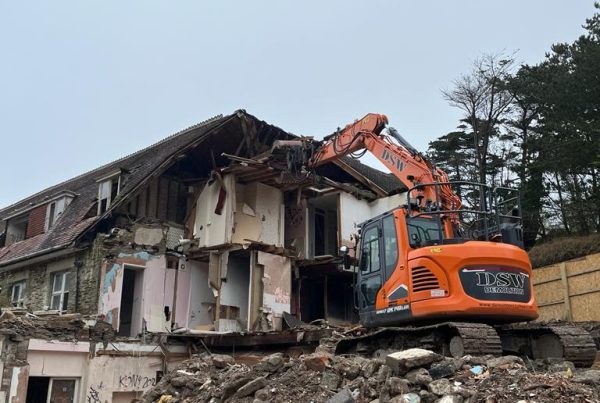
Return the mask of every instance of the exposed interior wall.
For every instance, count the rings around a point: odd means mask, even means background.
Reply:
[[[248,243],[248,240],[265,243],[271,245],[280,246],[284,246],[284,224],[283,195],[282,190],[257,182],[246,184],[236,183],[234,223],[234,228],[231,241],[234,243],[243,244]]]
[[[353,234],[358,233],[359,225],[365,221],[378,215],[402,205],[406,202],[404,193],[378,199],[372,202],[368,202],[363,199],[358,199],[353,195],[346,193],[340,193],[339,206],[340,204],[340,222],[341,244],[351,247],[355,246],[355,240]]]
[[[262,266],[263,281],[262,311],[266,316],[267,321],[270,325],[272,330],[282,330],[282,313],[291,311],[291,262],[289,258],[271,254],[260,251],[257,254],[257,263]]]
[[[226,175],[223,179],[223,187],[218,180],[208,183],[201,192],[196,204],[196,217],[193,230],[194,238],[198,239],[198,247],[207,247],[231,243],[246,244],[252,241],[278,246],[284,246],[284,222],[283,193],[279,189],[256,182],[245,184],[235,183],[235,175]]]
[[[309,258],[325,255],[336,255],[338,244],[338,194],[333,194],[309,199],[308,203],[309,215],[309,223],[308,227],[309,233]]]
[[[248,330],[248,307],[250,283],[250,257],[248,252],[243,254],[230,254],[228,261],[226,277],[222,284],[219,297],[220,314],[218,318],[223,319],[237,320],[241,329]]]
[[[190,294],[192,289],[190,285],[191,275],[185,264],[181,264],[178,258],[174,258],[163,255],[154,256],[144,252],[132,254],[121,254],[117,259],[104,261],[102,272],[103,281],[101,285],[99,311],[114,328],[119,331],[121,323],[128,323],[129,330],[125,329],[119,332],[124,336],[134,336],[140,333],[145,329],[150,332],[159,332],[170,331],[173,323],[182,328],[188,326]],[[130,270],[134,272],[128,277],[125,273]],[[128,291],[124,296],[123,290]],[[133,295],[126,294],[133,291]]]
[[[216,299],[208,283],[208,262],[203,262],[190,260],[187,263],[190,269],[190,285],[192,290],[189,301],[188,327],[192,329],[208,329],[212,327],[215,317],[215,307]]]
[[[285,218],[284,243],[286,248],[295,250],[298,258],[304,258],[307,256],[308,244],[308,208],[306,199],[302,198],[298,204],[295,193],[295,192],[289,196],[289,200],[285,204]]]
[[[193,234],[194,238],[198,239],[199,247],[206,247],[225,244],[230,241],[232,232],[234,208],[235,204],[235,179],[234,175],[226,175],[223,179],[222,183],[216,180],[208,183],[201,192],[196,202],[196,217],[193,230]]]

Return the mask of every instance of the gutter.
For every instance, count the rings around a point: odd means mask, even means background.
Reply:
[[[0,273],[27,266],[48,260],[76,253],[86,249],[82,248],[68,247],[67,245],[63,245],[45,249],[37,252],[20,257],[12,259],[4,263],[0,264]]]

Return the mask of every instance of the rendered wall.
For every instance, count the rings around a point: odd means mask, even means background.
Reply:
[[[161,354],[154,351],[159,348],[154,345],[144,345],[137,343],[116,343],[115,350],[118,355],[103,353],[98,345],[94,358],[89,359],[89,352],[90,346],[88,342],[73,343],[32,339],[29,343],[29,350],[27,355],[28,367],[24,367],[16,374],[24,373],[30,376],[41,376],[74,378],[78,379],[77,402],[100,403],[113,401],[113,397],[124,396],[132,396],[139,398],[148,390],[155,385],[158,372],[164,369]],[[25,402],[27,387],[27,376],[16,378],[11,388],[14,392],[11,396],[13,402]],[[166,366],[168,370],[186,357],[185,348],[170,346],[172,352]]]
[[[378,199],[372,202],[368,202],[365,200],[360,200],[350,194],[344,193],[340,193],[340,226],[342,245],[351,246],[355,244],[350,234],[357,233],[359,225],[365,221],[385,212],[395,208],[405,203],[405,194],[400,194]]]

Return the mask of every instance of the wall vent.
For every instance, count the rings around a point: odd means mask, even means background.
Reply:
[[[437,278],[430,270],[425,267],[414,267],[411,272],[412,280],[412,292],[416,292],[430,290],[439,289],[440,287],[439,282]]]

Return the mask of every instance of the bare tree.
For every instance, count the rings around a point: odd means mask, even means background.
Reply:
[[[470,127],[472,132],[479,179],[480,183],[487,183],[486,176],[488,172],[488,155],[492,138],[499,133],[499,126],[510,109],[513,97],[506,89],[504,84],[514,67],[515,63],[512,55],[508,57],[500,54],[493,55],[489,54],[482,56],[475,61],[471,72],[456,79],[453,83],[453,88],[442,92],[444,98],[448,101],[450,105],[459,108],[464,114],[462,121]]]

